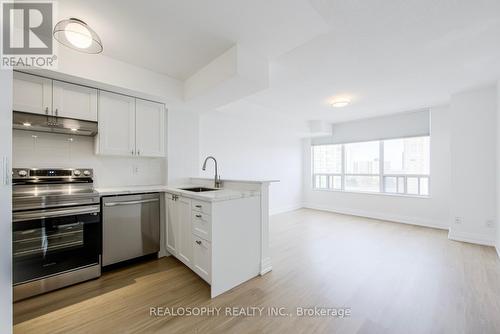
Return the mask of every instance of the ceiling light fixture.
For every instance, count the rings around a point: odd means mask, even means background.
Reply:
[[[24,122],[23,125],[23,126],[30,127],[31,125],[32,124],[28,122]]]
[[[350,100],[344,99],[340,100],[337,100],[332,103],[332,107],[337,108],[339,108],[347,106],[350,102]]]
[[[74,128],[69,129],[74,132],[78,131],[78,129]]]
[[[84,21],[74,18],[59,21],[54,28],[53,35],[56,40],[62,44],[68,47],[81,52],[92,54],[97,54],[103,52],[103,45],[97,33],[90,28]]]

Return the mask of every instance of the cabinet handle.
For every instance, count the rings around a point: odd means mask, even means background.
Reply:
[[[202,208],[202,206],[200,205],[195,205],[196,208]]]
[[[198,214],[196,215],[195,216],[195,217],[200,218],[202,218],[202,216]]]
[[[140,150],[138,150],[138,155],[140,155]]]
[[[55,111],[55,115],[58,116],[58,110],[56,107]]]
[[[49,108],[47,106],[45,109],[45,113],[47,116],[49,112]]]
[[[196,243],[199,245],[201,245],[202,242],[198,240],[196,240]]]
[[[134,155],[134,150],[131,150],[131,155]]]

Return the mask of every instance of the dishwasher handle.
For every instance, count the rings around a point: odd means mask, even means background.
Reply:
[[[155,202],[159,202],[159,199],[157,198],[153,198],[155,199],[148,199],[132,201],[114,202],[104,203],[104,206],[108,207],[126,205],[133,205],[138,204]]]

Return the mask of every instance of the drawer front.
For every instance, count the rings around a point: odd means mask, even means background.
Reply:
[[[193,211],[192,214],[192,223],[193,233],[198,236],[206,240],[211,241],[211,229],[210,216],[201,212]]]
[[[206,214],[210,214],[211,212],[211,207],[210,203],[201,201],[193,200],[192,201],[192,208],[194,211],[201,212]]]
[[[211,243],[203,239],[193,235],[193,253],[194,271],[203,279],[210,284],[211,277]]]

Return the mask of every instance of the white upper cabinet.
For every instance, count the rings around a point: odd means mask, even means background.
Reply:
[[[139,99],[123,95],[103,91],[99,91],[98,97],[99,121],[99,127],[96,153],[103,155],[113,155],[147,157],[161,157],[165,156],[165,106],[162,104]]]
[[[54,80],[53,83],[53,115],[56,116],[97,122],[98,119],[97,114],[97,89],[87,87],[68,83]]]
[[[97,89],[59,81],[19,72],[14,72],[13,89],[13,110],[18,111],[84,120],[93,121],[97,122]]]
[[[97,147],[97,153],[105,155],[112,155],[131,156],[135,155],[135,99],[131,97],[119,94],[112,93],[104,91],[99,91],[98,98],[98,105],[99,109],[98,118],[98,138],[96,143]]]
[[[137,155],[151,157],[161,157],[165,155],[165,108],[163,104],[139,99],[136,99],[136,143]]]
[[[98,122],[98,131],[95,154],[121,156],[154,157],[164,157],[166,153],[166,109],[164,104],[140,99],[128,96],[70,83],[15,71],[13,83],[13,111],[33,113],[65,118]]]
[[[53,80],[41,77],[18,72],[14,72],[13,87],[13,110],[22,112],[26,112],[40,114],[52,115],[52,81]]]

